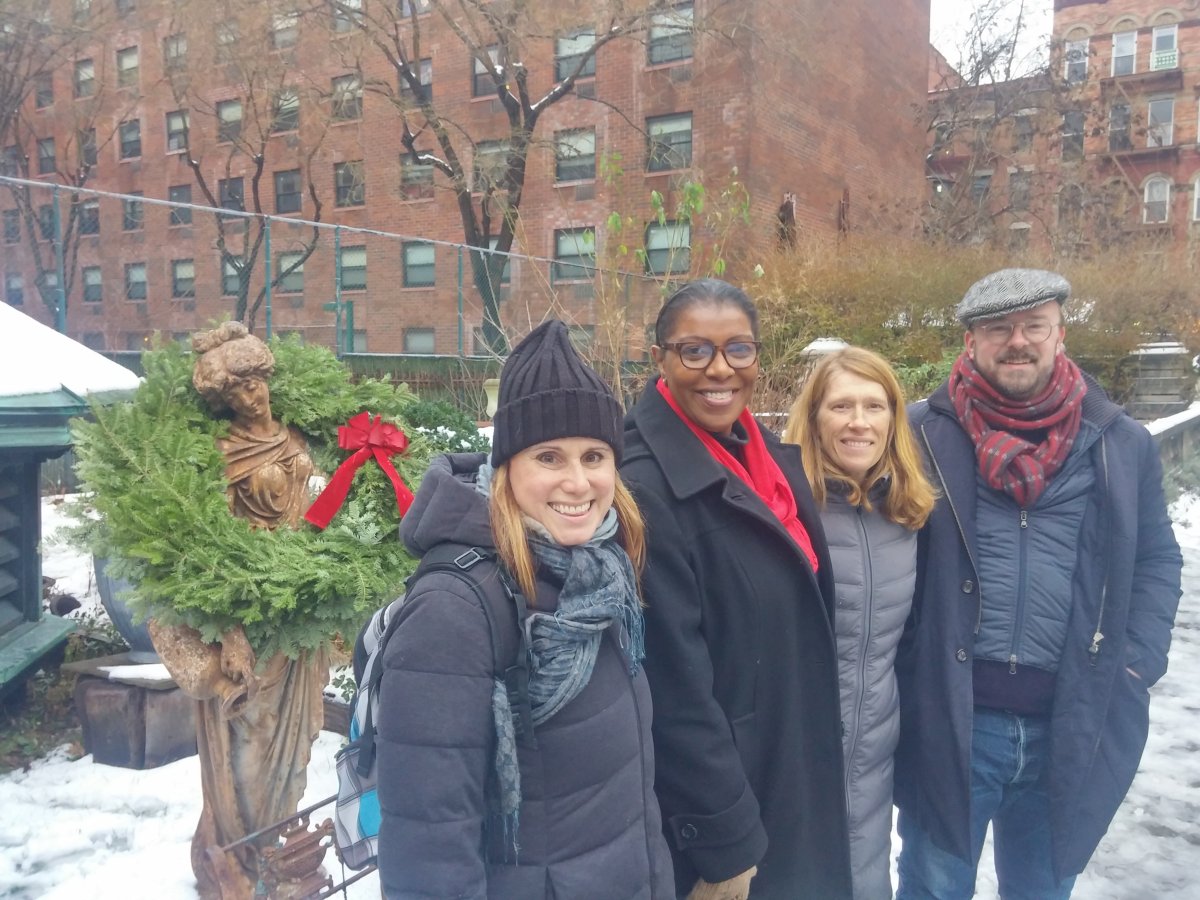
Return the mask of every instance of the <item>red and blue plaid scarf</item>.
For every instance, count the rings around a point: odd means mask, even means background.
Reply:
[[[949,392],[959,420],[975,445],[980,472],[989,486],[1008,493],[1021,508],[1027,508],[1041,496],[1051,478],[1059,471],[1066,460],[1080,428],[1082,402],[1088,388],[1078,367],[1063,353],[1058,353],[1050,382],[1041,394],[1027,401],[1014,401],[999,393],[981,374],[967,354],[963,352],[956,361],[949,378]],[[1042,441],[1036,444],[1013,433],[1043,430],[1047,431]]]

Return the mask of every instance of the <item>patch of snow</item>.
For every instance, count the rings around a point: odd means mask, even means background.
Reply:
[[[163,664],[136,664],[134,665],[110,666],[99,667],[99,671],[104,673],[108,676],[109,680],[118,681],[122,679],[135,679],[142,682],[151,681],[171,681],[172,677]]]
[[[0,395],[8,396],[52,392],[64,388],[80,397],[116,391],[133,391],[141,381],[133,372],[47,326],[7,304],[0,304]]]

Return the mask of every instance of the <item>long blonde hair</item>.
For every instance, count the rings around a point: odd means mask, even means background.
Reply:
[[[870,510],[869,491],[881,480],[891,478],[891,484],[881,509],[886,518],[911,530],[919,529],[928,518],[935,504],[936,494],[928,478],[908,421],[902,389],[890,365],[876,353],[862,348],[850,347],[829,353],[816,365],[791,409],[783,441],[800,445],[804,468],[817,503],[824,507],[827,495],[826,480],[841,481],[849,487],[849,503]],[[861,483],[839,468],[821,449],[817,418],[833,377],[841,373],[848,373],[880,385],[884,390],[892,415],[884,452]]]
[[[496,468],[493,474],[489,508],[490,522],[499,558],[516,579],[530,606],[536,606],[536,579],[533,553],[529,545],[523,514],[518,505],[512,487],[508,461]],[[645,563],[645,549],[644,522],[634,499],[617,474],[615,485],[613,505],[617,511],[618,529],[616,538],[631,559],[635,574],[639,579]]]

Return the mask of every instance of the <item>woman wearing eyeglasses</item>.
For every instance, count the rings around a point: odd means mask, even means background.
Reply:
[[[760,365],[756,307],[742,291],[717,279],[687,283],[667,300],[657,319],[653,356],[659,372],[626,420],[626,457],[620,473],[635,495],[647,524],[647,566],[642,580],[646,602],[647,671],[654,700],[656,787],[680,896],[695,900],[766,900],[805,897],[833,900],[851,896],[842,760],[837,661],[832,624],[834,589],[827,547],[797,447],[783,445],[753,419],[748,408]]]

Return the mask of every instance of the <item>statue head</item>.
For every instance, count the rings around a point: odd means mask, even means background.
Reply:
[[[274,357],[264,341],[250,333],[241,322],[225,322],[214,330],[193,334],[192,347],[197,356],[193,371],[193,384],[214,412],[219,413],[231,408],[236,415],[247,415],[239,398],[240,388],[248,382],[261,382],[264,393],[266,383],[274,370]],[[269,403],[265,413],[269,418]]]

